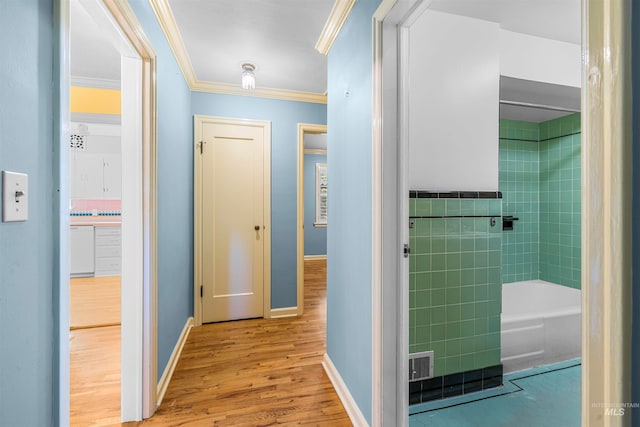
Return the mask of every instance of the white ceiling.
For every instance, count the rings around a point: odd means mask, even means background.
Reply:
[[[581,44],[581,0],[433,0],[429,7],[433,10],[475,18],[499,23],[501,28],[511,31],[545,38],[577,44]]]
[[[72,77],[76,77],[116,81],[120,81],[120,53],[116,48],[114,39],[101,28],[86,8],[92,5],[88,2],[84,2],[80,0],[71,0],[70,5],[70,69]]]
[[[325,93],[327,84],[326,57],[314,49],[335,0],[169,0],[170,5],[198,80],[235,84],[240,83],[241,65],[246,62],[256,65],[256,87],[274,88],[317,93]]]
[[[325,93],[327,82],[326,57],[314,49],[335,0],[168,0],[184,42],[197,79],[202,81],[239,84],[242,63],[249,62],[256,64],[256,87],[260,87],[319,93]],[[506,30],[580,44],[580,0],[433,0],[430,5],[431,9],[497,22]],[[89,13],[85,10],[94,0],[71,0],[71,77],[120,80],[120,59],[112,39],[101,32]]]

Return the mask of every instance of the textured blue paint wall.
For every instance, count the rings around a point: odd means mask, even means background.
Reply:
[[[0,424],[8,426],[54,426],[54,408],[57,398],[57,385],[53,377],[58,364],[53,352],[55,338],[53,300],[54,247],[59,243],[54,241],[53,196],[54,192],[53,165],[53,86],[53,3],[49,0],[5,0],[0,2],[0,122],[0,169],[29,174],[29,221],[0,224]]]
[[[190,111],[191,94],[166,39],[147,0],[130,0],[131,5],[151,42],[157,55],[157,130],[158,134],[157,149],[157,213],[158,252],[157,257],[158,364],[158,379],[162,375],[181,332],[188,318],[193,314],[193,129]]]
[[[327,271],[327,352],[366,419],[371,423],[372,379],[372,296],[371,292],[372,274],[372,105],[372,16],[380,2],[376,0],[362,0],[357,2],[328,56],[328,175],[331,183],[328,195],[329,222],[327,241],[328,262]]]
[[[326,163],[326,155],[312,154],[305,154],[304,157],[304,255],[326,255],[326,235],[327,227],[314,227],[316,209],[316,163]]]
[[[271,143],[271,237],[272,241],[271,254],[271,308],[293,307],[297,305],[296,247],[297,183],[297,123],[326,124],[326,105],[320,104],[277,100],[251,97],[194,92],[192,96],[192,114],[271,121],[272,138]]]

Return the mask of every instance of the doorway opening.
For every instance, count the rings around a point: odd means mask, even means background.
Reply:
[[[327,125],[310,124],[298,123],[298,149],[297,172],[298,179],[297,190],[297,315],[302,315],[304,311],[304,280],[305,260],[313,260],[326,261],[326,243],[327,211],[326,198],[328,189],[327,184],[327,141],[326,137]]]
[[[119,117],[111,111],[101,115],[105,102],[71,113],[60,112],[62,129],[70,129],[71,135],[61,139],[61,150],[69,152],[75,144],[76,150],[84,143],[90,156],[75,156],[68,166],[76,179],[71,179],[69,198],[63,201],[71,215],[70,223],[85,221],[79,226],[88,228],[80,240],[74,238],[71,255],[77,255],[77,243],[81,243],[89,254],[79,264],[73,263],[75,275],[111,277],[110,299],[117,301],[110,308],[112,319],[79,321],[79,326],[95,326],[111,324],[111,343],[120,349],[111,359],[112,370],[105,381],[119,389],[107,415],[111,421],[133,421],[152,416],[155,411],[158,398],[156,393],[155,232],[155,67],[155,54],[129,4],[111,1],[84,0],[61,3],[59,18],[62,40],[69,39],[73,55],[63,43],[59,57],[68,62],[61,64],[61,97],[69,100],[72,90],[110,91],[119,110]],[[66,398],[60,398],[60,421],[65,425],[76,413],[69,414]],[[68,382],[61,380],[60,393],[75,398]],[[104,67],[114,71],[115,79],[91,71]],[[61,230],[61,248],[68,247],[69,230]],[[70,314],[67,304],[61,303],[60,317],[65,320]],[[61,155],[61,170],[66,170],[65,160],[73,156]],[[61,331],[60,340],[69,340],[69,330]],[[98,391],[104,384],[97,381],[90,386]],[[91,36],[82,33],[89,28],[81,23],[90,23]],[[93,290],[85,288],[91,299],[96,300]],[[107,80],[112,87],[95,87]],[[67,363],[61,360],[59,369],[66,369]],[[102,61],[106,58],[111,62],[107,67]],[[67,374],[61,372],[60,379],[68,378]],[[88,96],[89,103],[95,100],[95,96]],[[60,325],[68,325],[69,321],[61,320]],[[61,343],[60,348],[69,350],[68,346]],[[102,360],[94,359],[94,363],[101,365]],[[61,291],[61,295],[69,295],[68,291]],[[95,311],[102,311],[102,304]],[[65,24],[71,16],[70,25]],[[69,264],[69,259],[60,260]]]

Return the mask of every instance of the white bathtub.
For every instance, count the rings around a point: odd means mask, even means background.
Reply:
[[[502,284],[501,347],[501,358],[505,374],[511,372],[579,357],[581,353],[581,294],[579,290],[538,280]]]

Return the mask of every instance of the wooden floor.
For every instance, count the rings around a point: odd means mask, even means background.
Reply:
[[[100,277],[72,278],[70,284],[70,426],[99,426],[120,425],[120,276]]]
[[[300,317],[280,319],[259,319],[211,324],[192,329],[164,399],[155,416],[142,422],[122,424],[130,426],[243,426],[298,425],[333,426],[351,426],[348,417],[321,365],[326,339],[326,266],[324,261],[306,261],[305,266],[305,314]],[[80,425],[118,425],[109,411],[93,413],[93,418]]]
[[[70,323],[71,329],[88,328],[103,326],[111,326],[120,324],[120,276],[72,278],[70,282]]]

